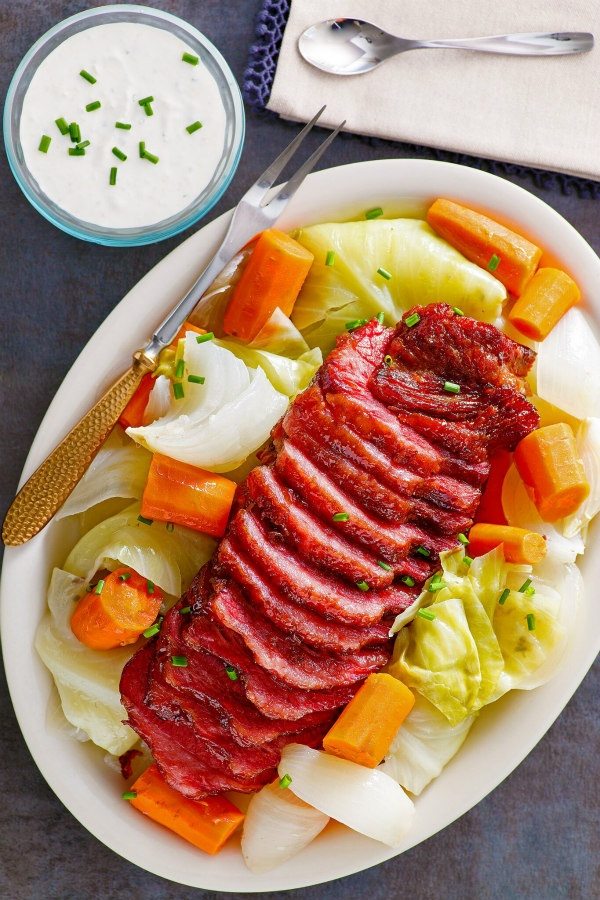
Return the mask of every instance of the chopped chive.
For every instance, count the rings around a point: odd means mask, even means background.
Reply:
[[[383,210],[380,206],[369,210],[365,212],[365,219],[369,220],[374,219],[383,215]]]
[[[225,667],[226,674],[230,680],[234,681],[238,680],[239,676],[237,671],[232,665],[228,664]]]
[[[334,265],[335,261],[335,251],[331,250],[329,250],[326,255],[325,266],[330,267]]]
[[[501,605],[504,605],[510,594],[510,590],[509,588],[505,588],[500,595],[498,599],[498,603]]]
[[[375,318],[379,323],[379,324],[383,325],[385,320],[385,313],[381,310],[375,317]]]
[[[130,130],[132,126],[131,125],[130,123],[126,123],[118,121],[115,123],[115,127],[119,129],[126,130]]]
[[[535,589],[532,584],[525,589],[523,593],[527,596],[529,597],[534,596],[535,592]]]
[[[285,774],[279,781],[279,788],[284,789],[288,788],[292,782],[292,778],[289,774]]]
[[[104,579],[100,579],[97,583],[95,587],[94,592],[95,594],[99,595],[101,594],[104,587],[105,582]]]
[[[80,148],[76,147],[68,148],[68,154],[71,156],[84,156],[86,155],[85,150],[84,148]]]
[[[183,377],[185,365],[185,360],[182,358],[178,360],[175,369],[175,377],[180,379]]]
[[[69,133],[69,125],[64,118],[65,117],[61,117],[57,119],[56,118],[55,123],[58,129],[63,136]]]
[[[180,607],[179,613],[183,615],[188,614],[192,611],[190,606],[186,606],[181,608]]]
[[[421,545],[419,545],[415,550],[416,553],[424,557],[428,557],[431,555],[431,551]]]
[[[436,614],[427,609],[420,609],[417,611],[417,615],[429,621],[435,620]]]
[[[125,581],[129,580],[131,577],[131,572],[124,572],[126,573],[122,573],[118,576],[120,581],[124,582]]]
[[[126,791],[122,793],[122,799],[127,800],[129,800],[137,798],[137,791],[133,790],[129,791]]]
[[[46,154],[51,144],[51,137],[44,134],[41,138],[39,143],[38,150]]]
[[[526,617],[528,630],[530,631],[534,631],[536,627],[536,625],[535,614],[531,613],[529,613]]]
[[[174,523],[172,522],[167,522],[166,525],[166,530],[169,532],[173,532],[174,530]]]
[[[188,52],[184,52],[181,57],[182,61],[194,66],[198,65],[199,61],[199,57],[192,54]]]
[[[171,662],[174,667],[187,667],[188,663],[187,657],[183,656],[171,656]]]
[[[386,280],[390,280],[392,277],[391,273],[383,267],[379,267],[377,270],[377,274],[378,274]]]
[[[98,81],[95,77],[85,70],[81,70],[79,74],[83,78],[91,84],[94,84]]]
[[[457,536],[457,540],[462,544],[466,546],[467,545],[469,544],[469,540],[467,536],[463,533],[459,533]]]
[[[529,577],[521,586],[518,590],[518,592],[523,593],[531,586],[532,582],[532,581]]]
[[[161,622],[157,621],[143,632],[143,636],[146,638],[150,638],[159,633],[161,629]]]
[[[70,137],[72,142],[76,144],[81,141],[81,136],[80,127],[77,122],[72,122],[69,126],[69,131]]]
[[[147,580],[146,585],[147,593],[150,594],[154,594],[155,592],[155,585],[151,580]]]
[[[489,271],[493,272],[497,269],[499,265],[501,260],[499,256],[495,254],[493,254],[489,262],[487,267]]]
[[[463,559],[464,564],[468,567],[470,567],[474,561],[472,557],[465,555]]]
[[[455,394],[459,394],[461,390],[460,385],[449,381],[445,381],[443,387],[444,391]]]
[[[154,520],[149,518],[147,518],[141,515],[138,515],[138,521],[143,524],[146,525],[150,526],[152,525]]]
[[[188,125],[185,129],[190,135],[201,129],[203,126],[200,121],[196,121]]]
[[[140,158],[144,158],[145,152],[145,142],[140,140],[139,145],[139,156]]]
[[[361,591],[366,592],[370,590],[370,586],[369,585],[366,581],[362,580],[357,582],[356,581],[356,585]]]
[[[79,142],[76,146],[76,149],[84,149],[92,143],[88,140],[87,140]]]
[[[349,513],[345,512],[339,512],[332,515],[332,520],[336,522],[349,521],[350,517]]]
[[[85,109],[89,112],[97,110],[97,109],[101,108],[101,101],[97,100],[86,105]]]
[[[175,382],[173,385],[173,392],[175,399],[179,400],[184,398],[185,394],[183,384],[179,382]]]
[[[402,582],[409,587],[413,587],[415,585],[415,581],[411,576],[407,575],[402,577],[401,577],[400,581]]]
[[[444,581],[432,579],[428,587],[428,592],[434,593],[447,587],[447,585]]]
[[[391,355],[388,354],[384,356],[384,364],[388,367],[392,366],[393,363],[393,359]]]
[[[122,161],[126,161],[127,159],[127,155],[117,147],[116,146],[112,148],[112,154]]]
[[[207,332],[207,333],[199,335],[196,338],[197,343],[200,344],[213,339],[214,337],[214,333],[212,332]]]
[[[458,316],[463,316],[465,315],[463,311],[459,308],[455,306],[456,307],[452,307],[454,313]]]
[[[352,331],[366,324],[368,320],[363,318],[361,319],[357,319],[349,321],[345,323],[345,329],[348,331]]]
[[[205,378],[206,377],[192,374],[187,376],[187,381],[191,383],[202,384],[206,383],[205,382]]]
[[[390,571],[392,570],[392,566],[385,562],[378,559],[377,563],[382,569],[386,571]]]
[[[143,158],[156,165],[159,161],[159,157],[147,151],[144,151]]]
[[[143,110],[144,109],[146,116],[153,116],[154,112],[152,106],[151,107],[150,103],[147,103],[142,106]]]
[[[404,320],[404,324],[410,328],[417,324],[420,320],[420,316],[416,313],[413,313]]]
[[[109,177],[109,184],[112,186],[116,185],[117,177],[117,168],[115,167],[111,167]]]
[[[140,106],[145,106],[153,102],[154,102],[154,97],[151,95],[146,97],[139,100],[138,102]]]

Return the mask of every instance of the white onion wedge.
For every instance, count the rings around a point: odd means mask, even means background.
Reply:
[[[143,417],[144,425],[149,424],[167,415],[171,404],[171,381],[164,375],[159,375],[155,380],[153,387],[150,393]]]
[[[241,849],[246,864],[251,871],[257,873],[264,873],[282,864],[304,849],[323,829],[329,821],[329,816],[317,810],[300,799],[287,788],[283,789],[276,782],[266,786],[252,797],[245,817],[241,841]]]
[[[576,512],[564,520],[563,534],[567,537],[573,537],[579,534],[600,511],[600,418],[588,418],[581,423],[576,435],[576,443],[578,452],[583,464],[587,480],[590,486],[590,493]]]
[[[540,345],[537,361],[537,392],[542,399],[578,419],[600,416],[600,346],[583,312],[575,307],[564,316]]]
[[[397,847],[411,826],[414,814],[414,805],[397,783],[385,773],[376,769],[370,769],[299,744],[289,744],[284,748],[278,769],[281,777],[287,774],[291,777],[290,790],[307,803],[334,819],[358,832],[392,847]]]

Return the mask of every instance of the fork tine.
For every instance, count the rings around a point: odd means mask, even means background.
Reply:
[[[305,137],[313,127],[324,111],[326,107],[324,104],[321,108],[290,143],[276,158],[259,177],[250,189],[250,191],[258,187],[266,191],[271,188],[277,178],[303,141]]]
[[[327,137],[279,191],[279,192],[266,203],[266,207],[272,207],[285,206],[298,189],[307,175],[309,174],[343,127],[346,120],[343,120]]]

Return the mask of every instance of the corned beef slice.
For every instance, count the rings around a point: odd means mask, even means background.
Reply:
[[[134,656],[125,669],[120,687],[131,725],[149,745],[165,779],[183,794],[197,798],[227,790],[254,791],[274,777],[281,749],[290,741],[318,746],[340,708],[352,697],[366,676],[386,664],[391,649],[388,631],[394,616],[410,604],[423,582],[438,566],[438,553],[455,546],[457,533],[469,529],[488,472],[490,452],[500,447],[510,449],[539,424],[536,411],[526,399],[523,380],[534,360],[533,352],[509,339],[494,327],[454,313],[447,305],[414,308],[420,319],[414,327],[385,328],[375,320],[340,339],[308,389],[298,396],[274,431],[261,466],[253,471],[238,491],[233,519],[211,562],[204,566],[185,596],[166,617],[160,634]],[[185,656],[186,667],[173,666],[172,656]],[[445,382],[460,384],[460,393],[449,393]],[[409,588],[401,579],[409,574],[417,583]]]

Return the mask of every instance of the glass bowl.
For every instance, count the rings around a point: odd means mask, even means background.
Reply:
[[[245,125],[244,111],[240,91],[232,73],[223,57],[207,38],[188,23],[168,13],[142,6],[126,4],[94,8],[65,19],[52,28],[32,46],[19,65],[8,89],[4,111],[4,138],[8,160],[18,184],[29,201],[47,220],[74,237],[100,244],[123,247],[153,243],[176,235],[200,220],[218,201],[230,183],[237,168],[243,144]],[[61,43],[70,36],[94,26],[115,22],[141,23],[169,31],[182,40],[196,53],[217,84],[225,111],[226,123],[221,158],[209,183],[188,206],[169,218],[144,226],[129,228],[111,228],[84,221],[62,209],[42,191],[25,164],[19,133],[21,112],[25,95],[33,76],[41,62]]]

